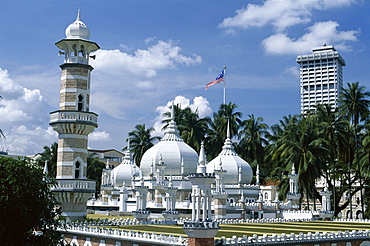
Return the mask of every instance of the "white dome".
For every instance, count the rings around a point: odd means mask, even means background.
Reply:
[[[134,175],[137,177],[141,175],[141,173],[139,167],[134,163],[133,158],[130,151],[128,150],[124,153],[125,155],[121,163],[116,167],[112,170],[112,175],[111,173],[112,181],[113,185],[116,187],[121,187],[124,183],[126,187],[127,186],[131,186],[132,176]]]
[[[240,183],[245,184],[250,184],[253,177],[253,173],[252,169],[248,163],[240,157],[235,152],[230,139],[227,138],[220,154],[216,158],[209,162],[206,166],[207,173],[212,173],[216,170],[219,170],[222,166],[222,169],[227,171],[227,172],[223,180],[223,184],[239,184],[239,177],[241,177]],[[238,173],[241,172],[241,175]]]
[[[148,176],[152,173],[155,174],[155,164],[159,163],[161,157],[166,167],[164,171],[164,175],[175,175],[173,176],[185,175],[196,172],[198,160],[198,155],[195,150],[185,143],[179,135],[175,122],[172,119],[163,137],[160,142],[155,145],[145,152],[141,160],[140,168],[144,176]]]
[[[67,27],[65,31],[66,37],[68,39],[84,39],[88,40],[90,37],[90,32],[86,24],[81,21],[80,18],[80,11],[79,9],[78,14],[76,21],[71,24]]]

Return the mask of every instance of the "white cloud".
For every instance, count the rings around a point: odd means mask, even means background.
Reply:
[[[8,71],[0,68],[0,86],[1,96],[4,98],[0,100],[0,122],[22,122],[29,121],[36,118],[32,116],[37,115],[37,111],[41,108],[44,101],[42,96],[40,90],[36,89],[32,90],[24,87],[14,82],[9,76]]]
[[[298,54],[304,52],[310,52],[314,46],[315,47],[320,46],[325,43],[332,45],[335,45],[335,47],[342,50],[346,50],[350,49],[346,42],[349,41],[356,41],[357,39],[356,34],[358,34],[358,31],[338,31],[339,23],[332,21],[328,21],[326,22],[317,22],[312,26],[308,28],[308,32],[301,37],[297,39],[288,38],[287,34],[279,33],[273,35],[263,40],[262,44],[264,49],[266,53],[275,54]]]
[[[187,65],[187,66],[201,63],[202,59],[199,55],[186,56],[181,54],[181,48],[175,45],[173,41],[158,41],[155,45],[151,46],[146,50],[140,49],[136,50],[133,54],[126,53],[119,50],[98,50],[96,53],[96,60],[92,61],[92,65],[96,68],[106,73],[115,74],[122,74],[129,73],[137,76],[149,78],[157,75],[158,70],[167,69],[174,69],[179,64]]]
[[[43,152],[43,146],[50,146],[52,143],[57,141],[57,133],[50,127],[44,129],[40,127],[34,127],[36,128],[29,127],[25,125],[14,125],[10,130],[4,132],[6,137],[3,141],[11,154],[21,155],[25,155],[36,154],[36,151]]]
[[[92,132],[89,136],[89,141],[93,142],[96,141],[111,141],[111,139],[110,134],[105,131],[96,131]]]
[[[284,30],[288,27],[300,24],[304,24],[310,22],[313,9],[314,10],[325,10],[331,8],[347,6],[355,2],[355,0],[267,0],[261,5],[253,4],[249,4],[245,7],[236,11],[236,15],[233,17],[226,17],[220,25],[220,27],[229,28],[237,27],[245,29],[252,27],[261,27],[269,24],[273,25],[276,30],[280,31]]]
[[[298,66],[291,66],[293,67],[289,67],[285,69],[285,72],[288,74],[290,74],[296,77],[300,76],[299,75],[299,70]]]
[[[210,104],[207,99],[201,96],[193,98],[193,103],[191,103],[191,100],[181,95],[175,97],[174,102],[175,105],[179,105],[182,109],[189,107],[191,108],[194,113],[196,109],[197,111],[198,109],[198,114],[201,118],[212,115],[212,109],[210,108]],[[163,135],[162,129],[163,125],[162,120],[164,120],[163,114],[168,111],[169,111],[169,109],[172,105],[172,101],[168,101],[166,105],[157,107],[156,111],[158,115],[155,119],[155,122],[153,126],[155,130],[152,135],[155,136]]]

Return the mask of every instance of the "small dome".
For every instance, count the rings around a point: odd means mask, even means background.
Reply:
[[[241,177],[240,184],[250,184],[253,177],[253,173],[252,169],[248,163],[240,157],[238,155],[235,151],[231,141],[229,137],[226,140],[222,150],[220,154],[206,165],[207,173],[212,173],[216,170],[222,169],[227,171],[223,181],[224,184],[239,184],[239,177]],[[241,172],[241,175],[238,173]]]
[[[172,109],[172,119],[164,135],[160,142],[155,145],[145,152],[142,158],[140,167],[143,175],[146,176],[150,175],[151,173],[155,174],[155,164],[159,162],[161,157],[166,167],[164,171],[165,176],[172,175],[176,176],[185,175],[196,172],[198,161],[198,155],[195,150],[185,143],[183,139],[179,135],[179,133],[176,124],[173,119],[174,114]]]
[[[134,163],[133,158],[130,151],[128,150],[123,154],[125,154],[121,163],[116,167],[112,170],[112,175],[111,173],[112,181],[113,185],[116,187],[121,187],[124,183],[126,187],[127,186],[131,186],[132,177],[133,175],[138,176],[142,175],[141,174],[139,167]]]
[[[90,37],[90,32],[86,24],[81,21],[80,16],[80,9],[78,12],[78,15],[75,21],[67,27],[65,31],[66,37],[68,39],[84,39],[88,40]]]

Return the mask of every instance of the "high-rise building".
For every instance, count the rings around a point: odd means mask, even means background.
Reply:
[[[299,55],[295,61],[300,65],[300,97],[301,113],[303,114],[315,108],[319,104],[326,104],[330,105],[335,109],[338,105],[338,97],[342,87],[343,87],[343,78],[342,67],[346,65],[346,64],[343,58],[333,46],[328,46],[324,44],[322,47],[313,48],[313,53],[304,55]]]

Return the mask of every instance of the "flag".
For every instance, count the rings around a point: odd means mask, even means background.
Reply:
[[[208,90],[209,86],[220,83],[224,81],[224,70],[222,70],[222,72],[211,82],[207,84],[205,90]]]

